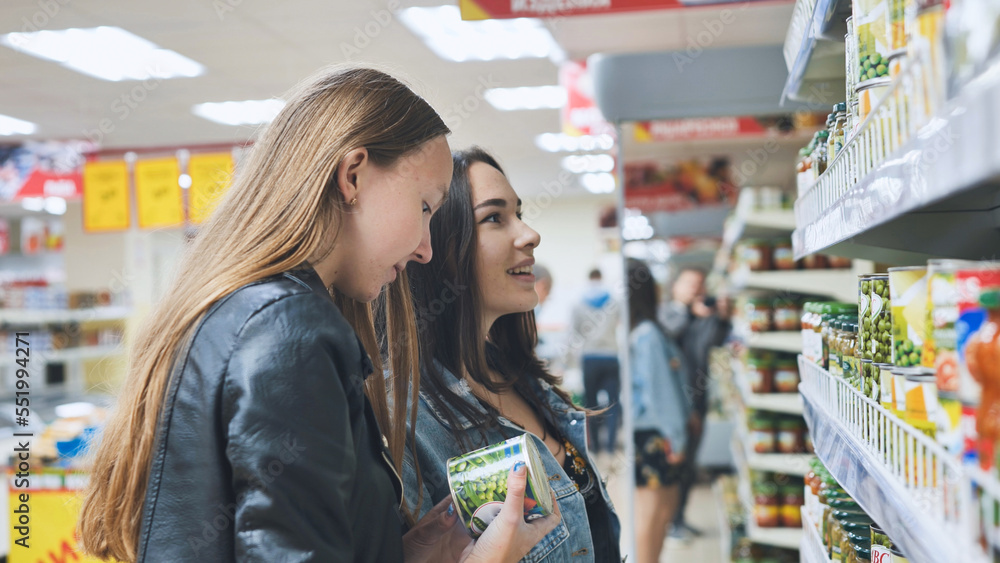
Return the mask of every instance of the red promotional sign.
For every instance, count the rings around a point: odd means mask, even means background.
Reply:
[[[563,133],[574,136],[609,134],[614,134],[614,127],[604,119],[594,99],[592,85],[585,61],[569,61],[561,65],[559,71],[559,83],[567,92],[567,102],[561,113],[561,117]]]
[[[28,177],[13,199],[20,199],[30,197],[59,197],[67,199],[79,199],[82,194],[82,173],[78,172],[63,174],[54,173],[47,171],[35,170]]]
[[[547,17],[589,15],[682,8],[690,6],[699,6],[716,2],[684,2],[680,0],[458,0],[463,20],[507,19],[526,17]]]
[[[725,157],[707,159],[693,159],[669,163],[649,162],[625,163],[625,207],[638,209],[646,213],[660,211],[671,212],[729,203],[735,200],[736,188],[731,177],[730,161]]]
[[[663,142],[744,137],[749,136],[756,136],[766,133],[767,129],[760,121],[751,117],[719,117],[709,118],[649,121],[635,123],[635,140],[639,142]]]

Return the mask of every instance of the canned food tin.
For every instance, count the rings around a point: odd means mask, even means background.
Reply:
[[[963,438],[961,426],[962,406],[956,393],[939,392],[939,413],[936,421],[937,425],[937,440],[947,451],[955,456],[960,457],[963,451]]]
[[[858,275],[858,310],[859,328],[858,337],[860,349],[863,351],[862,359],[872,360],[869,355],[870,345],[870,282],[871,276],[867,274]]]
[[[904,388],[905,396],[905,419],[909,421],[935,421],[939,407],[937,392],[936,380],[930,371],[919,368],[900,368],[905,378]]]
[[[923,107],[915,110],[925,115],[916,117],[928,118],[934,115],[945,101],[945,63],[944,42],[945,6],[941,0],[919,0],[912,25],[907,25],[910,35],[907,47],[910,58],[919,60],[921,64],[920,83],[917,87],[918,94],[924,101]]]
[[[890,551],[892,555],[891,563],[908,563],[908,559],[906,559],[900,551],[894,547]],[[883,563],[889,563],[884,561],[883,561]]]
[[[921,266],[914,267],[888,268],[892,318],[892,347],[894,364],[901,367],[921,366],[921,357],[926,327],[926,295],[927,291],[926,280],[927,269]]]
[[[449,459],[447,463],[449,484],[453,501],[464,523],[474,537],[480,536],[500,511],[507,494],[507,479],[510,471],[517,462],[524,462],[527,470],[527,483],[524,502],[524,518],[529,521],[549,515],[554,511],[551,489],[534,441],[526,434],[505,441]]]
[[[959,268],[974,264],[964,261],[935,259],[928,262],[927,296],[925,337],[921,361],[921,366],[935,369],[938,381],[939,391],[957,393],[959,389],[959,380],[956,331],[955,324],[958,319],[958,291],[955,281],[955,273]]]
[[[857,86],[859,109],[859,117],[862,122],[881,101],[889,94],[891,81],[890,77],[886,77],[867,81]]]
[[[896,408],[896,390],[894,384],[894,377],[892,371],[892,366],[888,364],[873,364],[867,360],[865,366],[866,373],[871,373],[874,378],[878,381],[880,392],[879,401],[882,407],[891,412],[894,412]]]
[[[859,83],[876,78],[888,76],[888,69],[886,64],[890,50],[890,43],[887,34],[888,27],[886,23],[889,19],[889,6],[887,0],[855,0],[852,4],[852,14],[855,34],[857,42],[856,58],[857,64],[854,71]]]
[[[889,365],[893,389],[893,413],[900,418],[904,418],[906,410],[906,391],[905,387],[906,375],[906,370],[911,368],[896,368]]]
[[[888,549],[892,546],[892,542],[886,533],[878,525],[873,523],[870,527],[870,542],[874,550],[876,546],[884,547],[888,554]]]
[[[871,563],[891,563],[892,559],[891,550],[887,547],[873,543],[871,545]]]
[[[915,9],[915,0],[889,0],[889,6],[887,21],[887,36],[889,44],[890,56],[896,55],[905,51],[907,46],[907,35],[906,20],[907,12]]]
[[[870,303],[869,344],[872,360],[876,363],[893,363],[892,350],[891,321],[892,321],[888,274],[873,274],[870,279]]]

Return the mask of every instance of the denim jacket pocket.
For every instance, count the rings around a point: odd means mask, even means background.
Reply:
[[[545,560],[548,555],[562,544],[569,538],[570,534],[565,521],[561,521],[559,525],[542,539],[521,561],[521,563],[539,563]]]

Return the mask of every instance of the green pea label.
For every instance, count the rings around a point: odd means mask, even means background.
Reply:
[[[871,300],[871,316],[876,317],[882,312],[883,306],[883,300],[881,296],[876,293],[874,293],[870,296]]]

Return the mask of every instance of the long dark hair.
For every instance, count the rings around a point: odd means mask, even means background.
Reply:
[[[629,258],[627,262],[628,303],[629,309],[630,331],[646,320],[654,321],[659,328],[659,323],[657,319],[658,301],[658,288],[649,268],[645,263],[637,259]]]
[[[468,172],[471,165],[478,162],[486,164],[504,173],[496,159],[479,147],[453,152],[454,171],[448,198],[430,223],[433,258],[427,265],[411,262],[407,268],[413,290],[421,363],[421,389],[438,410],[444,414],[455,438],[465,448],[472,447],[466,433],[460,430],[456,412],[467,418],[485,441],[485,430],[499,427],[497,419],[501,414],[484,401],[485,414],[452,389],[440,366],[460,378],[465,374],[490,391],[497,393],[513,389],[529,403],[545,422],[554,426],[555,414],[536,392],[532,379],[557,386],[559,379],[547,371],[534,350],[537,343],[536,325],[533,311],[504,315],[494,322],[485,341],[482,337],[483,299],[476,273],[478,238],[473,208],[472,188]],[[488,376],[490,369],[502,374],[504,381],[495,383]],[[556,388],[556,392],[568,403],[573,405],[568,395]]]

